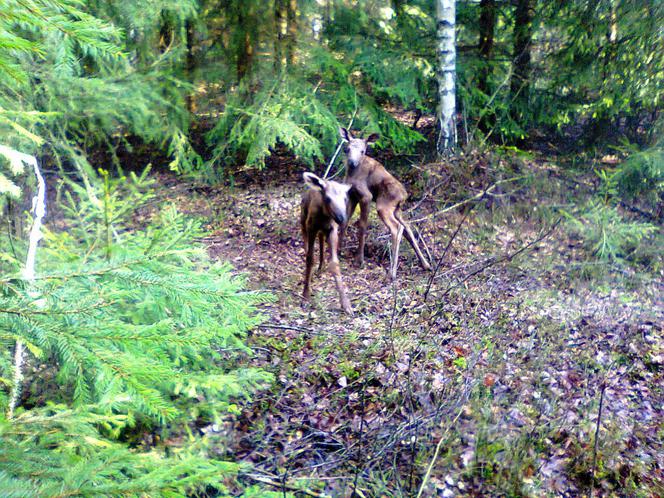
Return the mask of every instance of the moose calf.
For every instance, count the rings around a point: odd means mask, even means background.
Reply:
[[[391,235],[391,267],[389,272],[390,278],[395,279],[398,262],[399,248],[404,231],[406,238],[413,248],[422,267],[426,270],[431,270],[430,264],[420,250],[409,224],[402,218],[401,207],[408,195],[403,185],[393,176],[388,172],[380,162],[366,155],[367,147],[377,141],[379,135],[373,134],[365,139],[355,138],[346,128],[339,128],[342,139],[348,142],[347,152],[345,183],[351,186],[348,215],[346,221],[341,228],[341,241],[351,217],[358,203],[360,204],[359,236],[359,245],[356,260],[357,264],[361,266],[364,260],[364,252],[369,210],[372,200],[376,202],[378,215],[389,230]]]
[[[306,301],[310,299],[311,274],[313,265],[315,241],[318,235],[320,247],[319,273],[324,269],[324,243],[327,238],[330,254],[330,269],[334,277],[337,290],[339,294],[342,308],[346,313],[352,316],[353,311],[341,278],[338,256],[339,226],[345,224],[347,220],[350,185],[346,185],[333,181],[328,181],[320,178],[313,173],[303,172],[304,181],[310,188],[303,196],[301,206],[301,226],[304,240],[306,263],[303,297]]]

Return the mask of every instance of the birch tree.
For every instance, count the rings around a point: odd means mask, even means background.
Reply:
[[[437,149],[439,156],[451,153],[456,145],[456,105],[455,101],[456,95],[455,83],[456,77],[455,18],[455,0],[436,0],[437,37],[437,78],[439,97],[438,116],[439,136],[437,142]]]
[[[4,145],[0,145],[0,154],[10,161],[10,170],[16,173],[23,172],[24,163],[32,167],[37,180],[37,192],[33,200],[33,222],[30,232],[28,250],[25,266],[22,273],[23,279],[30,285],[35,279],[36,252],[38,244],[42,237],[42,221],[46,213],[46,185],[35,157],[30,155],[19,152]],[[7,419],[13,419],[14,411],[19,402],[23,377],[23,366],[25,358],[25,345],[21,339],[17,338],[15,344],[13,381],[9,401]]]

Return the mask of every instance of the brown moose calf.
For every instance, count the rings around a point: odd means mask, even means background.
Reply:
[[[336,287],[339,294],[342,309],[352,317],[353,311],[345,290],[341,277],[338,255],[339,227],[345,223],[348,211],[349,193],[351,187],[337,182],[322,179],[312,173],[306,172],[303,175],[305,183],[310,187],[303,196],[301,206],[301,225],[304,241],[306,262],[303,297],[306,301],[310,299],[311,276],[314,259],[315,240],[318,235],[320,246],[320,258],[318,271],[322,272],[325,266],[324,247],[326,239],[329,247],[330,257],[330,269],[334,277]]]

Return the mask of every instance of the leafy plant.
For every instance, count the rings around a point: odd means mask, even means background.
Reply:
[[[644,150],[637,150],[633,147],[627,147],[623,150],[630,152],[629,157],[621,164],[615,174],[615,179],[620,195],[630,198],[639,198],[646,201],[652,206],[656,206],[664,192],[664,150],[662,146],[656,145]]]
[[[575,230],[585,239],[592,254],[600,260],[620,261],[628,257],[638,246],[641,241],[656,232],[657,228],[651,224],[625,220],[616,207],[593,199],[580,215],[576,216],[566,213]]]

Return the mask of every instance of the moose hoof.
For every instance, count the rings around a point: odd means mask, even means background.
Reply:
[[[355,266],[358,268],[363,268],[364,264],[364,259],[359,257],[356,257],[355,260]]]

